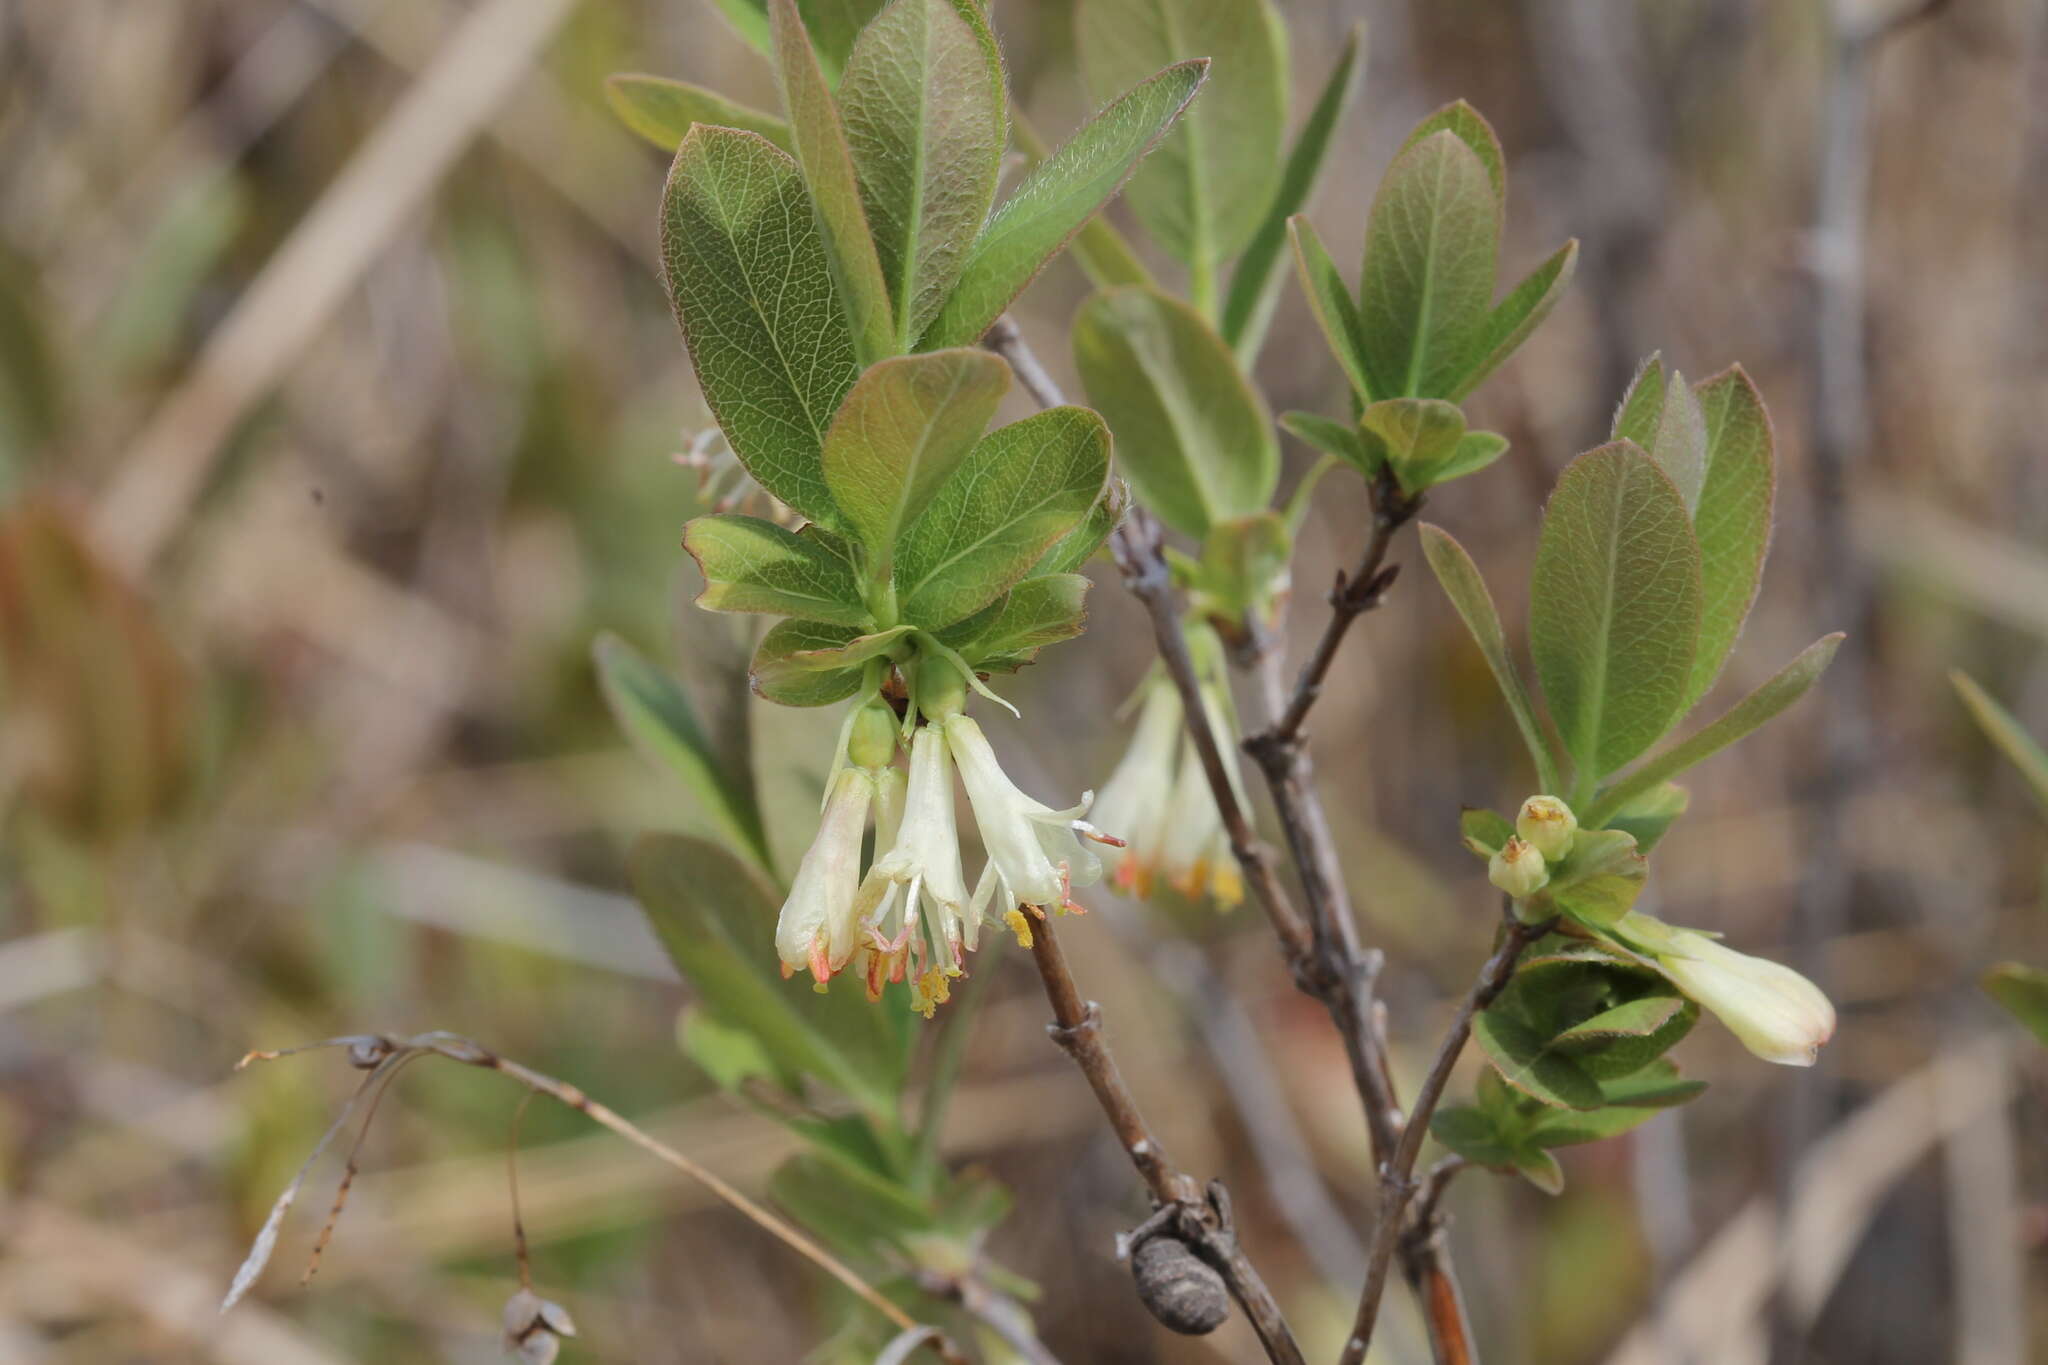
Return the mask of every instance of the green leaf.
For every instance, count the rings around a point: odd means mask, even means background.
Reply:
[[[1491,810],[1467,807],[1461,811],[1460,820],[1461,841],[1467,849],[1482,859],[1488,859],[1516,835],[1514,825],[1506,818]]]
[[[1426,559],[1481,651],[1516,722],[1537,773],[1539,786],[1545,791],[1561,792],[1560,762],[1540,728],[1534,706],[1512,658],[1496,607],[1479,571],[1464,548],[1442,528],[1425,522],[1419,530]]]
[[[689,1006],[679,1023],[678,1040],[685,1054],[724,1091],[739,1093],[749,1080],[763,1080],[789,1092],[797,1091],[796,1074],[778,1065],[774,1057],[751,1032],[719,1018],[715,1012],[698,1005]]]
[[[1618,1037],[1647,1037],[1661,1030],[1683,1011],[1687,1002],[1680,995],[1646,996],[1623,1003],[1601,1012],[1558,1034],[1552,1041],[1552,1046],[1570,1052],[1597,1048]]]
[[[1104,217],[1098,216],[1090,220],[1073,238],[1068,250],[1094,287],[1105,289],[1126,284],[1157,285],[1156,280],[1126,236]],[[1011,109],[1012,135],[1026,171],[1035,170],[1051,154],[1048,146],[1020,110]]]
[[[1670,1061],[1661,1058],[1628,1075],[1601,1081],[1603,1093],[1609,1105],[1656,1109],[1673,1107],[1695,1098],[1707,1088],[1705,1082],[1684,1080]]]
[[[815,51],[822,72],[831,83],[837,85],[861,34],[883,7],[884,0],[797,0],[797,8]]]
[[[1213,524],[1264,510],[1278,477],[1278,454],[1265,405],[1241,374],[1229,349],[1194,309],[1156,290],[1131,285],[1093,296],[1073,326],[1075,361],[1090,399],[1117,434],[1121,468],[1139,498],[1173,528],[1199,540]]]
[[[1291,149],[1276,193],[1257,232],[1234,268],[1222,316],[1221,333],[1248,371],[1260,351],[1277,297],[1280,259],[1288,244],[1288,220],[1306,207],[1334,138],[1336,128],[1353,102],[1358,89],[1359,58],[1364,39],[1364,25],[1353,24],[1335,65]]]
[[[2004,756],[2018,769],[2045,813],[2048,813],[2048,755],[2011,713],[1992,698],[1975,681],[1959,670],[1950,670],[1950,680],[1982,730]]]
[[[978,340],[1041,269],[1109,200],[1179,117],[1202,83],[1209,65],[1205,60],[1181,63],[1158,73],[1103,110],[1053,155],[1033,170],[998,208],[977,237],[959,281],[919,345],[921,349],[970,344]]]
[[[1684,705],[1688,711],[1713,683],[1739,635],[1757,592],[1770,535],[1775,491],[1774,437],[1770,420],[1759,393],[1739,365],[1698,385],[1696,389],[1707,432],[1707,466],[1694,523],[1701,554],[1703,593],[1702,630]]]
[[[1633,837],[1621,831],[1586,828],[1577,833],[1569,854],[1556,868],[1540,895],[1559,911],[1597,928],[1609,927],[1629,911],[1647,879],[1647,863],[1637,850]]]
[[[898,626],[886,631],[863,634],[859,628],[791,618],[777,624],[761,638],[750,667],[750,682],[755,692],[766,700],[797,707],[823,706],[856,694],[863,682],[862,663],[891,649],[909,632],[909,626]]]
[[[1698,398],[1676,371],[1667,376],[1659,354],[1653,353],[1639,368],[1615,415],[1612,440],[1628,440],[1644,450],[1670,475],[1684,498],[1689,514],[1696,514],[1707,470],[1707,432]]]
[[[1529,1135],[1531,1141],[1546,1149],[1601,1140],[1624,1134],[1655,1116],[1657,1110],[1643,1107],[1611,1106],[1587,1112],[1579,1112],[1553,1109],[1544,1111],[1537,1118]]]
[[[1594,779],[1622,767],[1659,739],[1675,719],[1690,679],[1701,617],[1700,555],[1682,499],[1668,475],[1631,443],[1615,443],[1581,455],[1565,470],[1547,506],[1532,577],[1531,644],[1537,674],[1577,771],[1577,787],[1589,792]]]
[[[1663,410],[1667,379],[1660,352],[1652,352],[1639,365],[1616,411],[1610,434],[1612,440],[1628,440],[1645,449],[1652,443]]]
[[[1514,1164],[1517,1172],[1544,1193],[1554,1196],[1560,1194],[1564,1186],[1564,1176],[1560,1165],[1550,1153],[1539,1148],[1525,1148],[1516,1151]]]
[[[810,190],[836,291],[848,318],[856,350],[865,365],[900,351],[888,288],[862,202],[861,189],[841,119],[819,59],[794,0],[768,0],[778,85],[790,120],[796,156]]]
[[[981,437],[1011,383],[1010,367],[1000,358],[980,349],[962,348],[891,358],[867,368],[846,398],[825,437],[822,459],[825,482],[849,524],[865,540],[877,580],[885,582],[897,541]]]
[[[764,56],[771,52],[771,44],[765,0],[708,0],[712,5],[720,11],[736,34]]]
[[[1430,1134],[1450,1150],[1472,1162],[1491,1167],[1505,1167],[1514,1165],[1514,1147],[1499,1131],[1490,1115],[1482,1109],[1469,1106],[1440,1107],[1430,1120]]]
[[[622,639],[605,633],[594,642],[593,655],[604,695],[615,720],[635,749],[652,765],[679,778],[731,844],[745,851],[763,871],[773,867],[750,773],[731,771],[721,764],[689,700],[680,687]]]
[[[1452,453],[1429,473],[1429,486],[1437,486],[1478,472],[1489,466],[1504,454],[1509,444],[1506,438],[1496,433],[1483,431],[1467,431],[1460,439]]]
[[[707,610],[776,613],[850,626],[865,626],[870,618],[848,563],[838,554],[820,544],[815,535],[800,535],[764,519],[736,514],[716,514],[697,517],[685,526],[684,547],[695,559],[707,584],[696,602]]]
[[[1343,461],[1369,479],[1376,476],[1378,469],[1375,459],[1379,452],[1376,447],[1368,447],[1362,439],[1356,426],[1308,412],[1291,411],[1281,415],[1278,422],[1282,428],[1306,443]]]
[[[684,138],[664,193],[662,255],[665,278],[706,401],[740,461],[766,490],[813,521],[834,529],[844,525],[826,487],[820,461],[825,429],[859,373],[850,331],[836,298],[808,194],[795,162],[758,135],[699,124]]]
[[[606,79],[606,97],[617,116],[631,130],[667,152],[674,153],[693,124],[702,123],[754,132],[786,152],[792,150],[788,124],[779,117],[741,105],[711,91],[683,81],[632,73],[620,73]]]
[[[852,989],[822,995],[780,980],[773,938],[779,895],[760,875],[715,844],[685,836],[662,834],[641,837],[629,857],[632,884],[654,930],[700,999],[729,1024],[747,1030],[782,1067],[810,1074],[832,1085],[874,1114],[892,1114],[901,1077],[900,1049],[888,1037],[889,1024]]]
[[[1580,1067],[1602,1084],[1604,1095],[1610,1082],[1633,1076],[1658,1060],[1692,1031],[1700,1015],[1699,1005],[1674,994],[1647,997],[1616,1008],[1634,1010],[1658,1000],[1674,1001],[1675,1007],[1663,1013],[1656,1026],[1643,1033],[1612,1034],[1603,1038],[1573,1042],[1559,1041],[1553,1045],[1572,1055]]]
[[[1461,99],[1439,108],[1416,125],[1402,145],[1401,152],[1414,147],[1438,131],[1449,131],[1474,152],[1484,166],[1494,198],[1504,205],[1506,197],[1506,179],[1505,160],[1497,136],[1488,121],[1469,103]]]
[[[1369,219],[1359,305],[1366,371],[1377,396],[1445,397],[1457,391],[1487,333],[1501,226],[1501,208],[1481,159],[1454,131],[1440,128],[1397,157],[1379,188]]]
[[[1647,854],[1689,806],[1689,791],[1668,781],[1654,786],[1629,802],[1603,823],[1605,827],[1621,831],[1634,838],[1638,852]]]
[[[1078,570],[1100,551],[1121,522],[1128,508],[1130,497],[1127,486],[1120,480],[1111,479],[1106,485],[1103,493],[1077,526],[1053,544],[1032,567],[1027,577],[1068,573]]]
[[[1285,29],[1266,0],[1080,0],[1075,16],[1075,42],[1086,79],[1098,99],[1174,62],[1192,58],[1217,58],[1205,96],[1133,180],[1128,197],[1145,229],[1171,254],[1202,272],[1235,255],[1251,240],[1273,195],[1280,173],[1288,88]]]
[[[1391,468],[1403,491],[1413,495],[1431,486],[1433,472],[1453,458],[1465,433],[1465,417],[1455,404],[1436,399],[1395,398],[1375,402],[1364,409],[1359,422],[1360,435],[1371,454],[1368,461],[1375,467],[1383,464]]]
[[[985,623],[964,641],[944,640],[975,666],[988,660],[1027,661],[1042,647],[1081,635],[1086,617],[1085,598],[1091,583],[1085,576],[1069,573],[1026,578],[1002,597],[999,607]]]
[[[2048,1044],[2048,972],[2009,961],[1988,969],[1982,979],[1983,988],[1998,1004],[2018,1020],[2044,1044]]]
[[[1658,786],[1751,733],[1799,700],[1821,678],[1844,636],[1836,632],[1816,641],[1776,674],[1715,721],[1651,760],[1599,796],[1584,815],[1585,824],[1596,827],[1610,823],[1616,814]]]
[[[1015,584],[1054,543],[1080,523],[1101,496],[1108,475],[1109,435],[1096,413],[1075,406],[1050,409],[991,433],[977,445],[898,544],[897,581],[902,618],[926,630],[938,630],[974,612]]]
[[[1579,245],[1573,238],[1514,287],[1488,315],[1468,369],[1445,396],[1460,401],[1524,343],[1529,335],[1546,319],[1574,275]]]
[[[1344,371],[1361,406],[1371,402],[1377,389],[1367,369],[1367,348],[1358,307],[1316,231],[1305,217],[1298,215],[1289,220],[1289,230],[1303,292],[1333,354]]]
[[[907,349],[937,313],[960,276],[969,250],[993,203],[1006,139],[1004,78],[1001,61],[971,0],[893,0],[864,31],[854,47],[838,92],[848,141],[902,347]]]
[[[1496,1006],[1480,1012],[1474,1022],[1474,1036],[1509,1086],[1546,1104],[1575,1109],[1594,1109],[1604,1102],[1599,1084],[1571,1058],[1550,1050],[1544,1037]]]
[[[807,28],[826,77],[835,84],[860,31],[882,6],[883,0],[798,0],[797,7]],[[774,52],[767,0],[711,0],[741,37],[763,55],[772,58]]]

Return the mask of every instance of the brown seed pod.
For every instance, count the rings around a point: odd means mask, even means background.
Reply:
[[[1221,1276],[1180,1241],[1168,1235],[1154,1235],[1141,1243],[1132,1251],[1131,1262],[1138,1297],[1155,1319],[1173,1331],[1186,1335],[1205,1335],[1217,1329],[1228,1317],[1231,1303]]]

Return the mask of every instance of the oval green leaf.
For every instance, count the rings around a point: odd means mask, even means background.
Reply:
[[[952,0],[893,0],[863,32],[853,48],[838,94],[848,143],[898,331],[898,344],[906,350],[937,313],[965,267],[967,255],[993,204],[1006,137],[1004,80],[999,58],[971,3],[962,8]]]
[[[630,129],[666,152],[674,153],[692,126],[702,123],[758,133],[785,152],[792,150],[788,124],[776,116],[743,106],[719,94],[687,82],[643,74],[620,73],[606,79],[606,97],[617,116]]]
[[[1456,392],[1488,335],[1502,217],[1484,162],[1455,131],[1439,128],[1402,153],[1390,167],[1378,190],[1368,223],[1359,305],[1366,365],[1375,396],[1447,397]]]
[[[1265,509],[1278,477],[1278,451],[1264,403],[1242,376],[1229,349],[1194,309],[1151,288],[1128,286],[1096,295],[1084,307],[1073,329],[1075,360],[1091,402],[1105,417],[1118,438],[1121,467],[1138,497],[1172,527],[1200,540],[1212,525]]]
[[[868,368],[848,394],[825,437],[822,459],[825,482],[849,524],[865,540],[876,574],[886,577],[900,533],[916,518],[981,437],[1010,384],[1009,366],[987,351],[959,348],[892,358]]]
[[[1080,524],[1101,496],[1108,474],[1110,439],[1100,417],[1087,409],[1061,406],[994,431],[976,446],[902,539],[897,554],[896,579],[902,619],[934,632],[971,614],[1013,587],[1053,544]]]
[[[822,477],[821,454],[825,430],[859,373],[850,330],[836,297],[812,207],[796,162],[757,134],[699,124],[683,139],[664,192],[661,250],[664,278],[704,396],[739,460],[766,490],[811,520],[833,528],[844,526]]]
[[[1181,115],[1205,79],[1207,60],[1180,63],[1161,71],[1100,112],[1067,143],[1031,171],[991,217],[978,236],[959,281],[919,345],[922,350],[976,342],[1043,267],[1114,196],[1141,161]]]
[[[1547,507],[1531,579],[1531,647],[1539,680],[1576,771],[1576,786],[1590,794],[1592,782],[1632,760],[1665,734],[1685,700],[1701,626],[1701,557],[1683,501],[1668,475],[1634,445],[1623,441],[1578,456],[1563,473]]]

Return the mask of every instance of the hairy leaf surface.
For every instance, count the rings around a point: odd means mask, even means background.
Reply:
[[[969,344],[979,339],[1037,273],[1105,205],[1179,117],[1205,79],[1207,60],[1175,64],[1145,81],[1099,113],[1066,144],[1031,171],[991,217],[977,237],[960,280],[922,340],[923,349]]]
[[[1101,496],[1108,474],[1110,437],[1099,416],[1087,409],[1061,406],[993,431],[976,446],[901,540],[897,561],[899,604],[904,620],[935,631],[970,614],[1013,587],[1053,544],[1079,524]]]
[[[684,138],[665,189],[662,231],[663,272],[704,396],[738,459],[766,490],[816,523],[844,526],[822,478],[821,453],[825,430],[859,372],[851,332],[837,299],[808,193],[795,161],[756,134],[699,124]]]

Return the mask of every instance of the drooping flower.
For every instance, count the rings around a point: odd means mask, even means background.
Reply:
[[[1179,769],[1166,817],[1159,867],[1169,884],[1182,895],[1195,900],[1209,895],[1227,909],[1243,901],[1242,878],[1205,769],[1191,739],[1183,742]],[[1218,731],[1220,737],[1227,737],[1229,731]],[[1226,751],[1226,763],[1234,767]]]
[[[831,780],[819,829],[801,862],[777,923],[776,944],[785,976],[808,969],[820,986],[846,965],[855,948],[858,919],[856,907],[864,833],[871,804],[875,801],[879,785],[875,771],[855,765],[842,766]]]
[[[977,723],[957,711],[939,722],[965,787],[989,858],[969,909],[977,916],[992,905],[1002,918],[1018,907],[1031,906],[1041,911],[1071,907],[1071,888],[1095,883],[1101,877],[1102,862],[1084,841],[1112,842],[1083,819],[1090,798],[1067,810],[1054,810],[1022,792],[1007,777]]]
[[[922,726],[912,740],[908,786],[898,827],[886,844],[878,831],[877,848],[886,848],[861,885],[857,911],[860,965],[871,998],[878,997],[887,981],[911,979],[914,1006],[927,1015],[950,994],[949,980],[964,971],[964,953],[978,948],[980,915],[970,913],[958,844],[951,755],[939,727]]]
[[[1100,855],[1118,890],[1142,898],[1149,897],[1162,854],[1175,786],[1176,756],[1181,745],[1183,708],[1176,687],[1161,673],[1145,683],[1142,705],[1130,745],[1098,795],[1090,813],[1103,828],[1117,831],[1127,841],[1124,848],[1109,847]]]
[[[1737,952],[1696,931],[1659,925],[1656,948],[1651,955],[1659,970],[1680,990],[1717,1016],[1753,1054],[1769,1062],[1810,1067],[1836,1028],[1835,1008],[1817,986],[1795,971],[1779,963]],[[1644,916],[1631,915],[1619,928],[1635,930]]]

